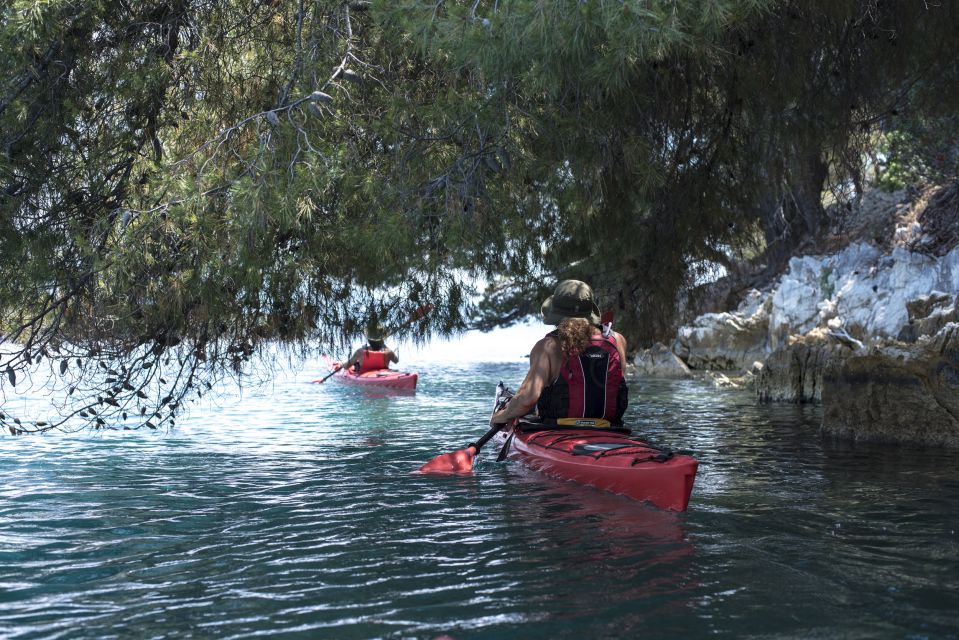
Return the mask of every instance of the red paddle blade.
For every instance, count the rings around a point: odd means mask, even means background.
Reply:
[[[472,472],[475,458],[475,450],[471,447],[467,447],[453,452],[440,455],[427,462],[418,469],[418,473],[429,474],[468,474]]]
[[[432,303],[428,303],[416,309],[411,315],[410,322],[418,320],[424,317],[428,313],[434,309],[434,305]]]

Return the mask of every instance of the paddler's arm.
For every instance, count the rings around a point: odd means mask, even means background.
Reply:
[[[384,348],[387,364],[391,363],[398,363],[399,361],[398,353],[393,350],[389,348],[384,346]]]
[[[362,349],[357,349],[348,361],[340,365],[340,369],[347,369],[351,367],[355,364],[361,362],[362,356]]]
[[[619,332],[614,332],[614,334],[622,365],[625,367],[626,362],[626,358],[627,344],[625,338]]]
[[[551,366],[551,361],[559,361],[561,351],[558,341],[548,338],[543,338],[535,344],[530,354],[530,368],[524,380],[515,394],[504,409],[494,414],[491,419],[491,424],[503,424],[526,415],[534,408],[543,390],[550,380]]]

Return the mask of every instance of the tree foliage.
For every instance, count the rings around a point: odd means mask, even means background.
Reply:
[[[459,327],[460,283],[436,267],[444,261],[436,224],[401,209],[373,206],[387,195],[379,165],[391,146],[390,93],[376,76],[409,75],[413,68],[379,66],[370,16],[338,2],[170,1],[116,2],[15,2],[2,15],[4,97],[0,103],[2,210],[0,310],[8,351],[0,363],[9,386],[20,388],[35,375],[49,372],[72,397],[56,419],[28,424],[5,415],[0,420],[15,432],[71,424],[79,417],[100,426],[155,426],[174,417],[181,401],[221,375],[242,371],[268,342],[332,348],[359,333],[370,319],[398,326],[426,301],[448,302],[411,329],[419,334]]]
[[[882,3],[875,0],[718,0],[392,1],[12,0],[0,12],[0,325],[7,342],[0,362],[7,388],[47,374],[70,396],[54,419],[26,424],[4,413],[0,423],[17,433],[89,421],[101,427],[157,425],[173,418],[183,401],[223,375],[248,371],[266,345],[340,349],[372,319],[397,328],[428,301],[436,310],[406,328],[419,338],[464,327],[471,316],[486,328],[534,312],[557,277],[590,279],[634,343],[668,335],[675,320],[677,296],[713,268],[753,255],[773,269],[823,225],[823,189],[854,198],[879,141],[944,131],[956,112],[957,50],[959,11],[948,3]],[[478,275],[493,284],[478,309],[468,303],[469,282]],[[902,152],[917,159],[929,149],[916,143]],[[943,157],[954,158],[955,143],[945,137]]]
[[[534,186],[539,208],[546,202],[554,214],[537,240],[547,247],[541,259],[546,273],[559,274],[571,265],[600,283],[609,304],[620,307],[628,335],[643,342],[668,335],[674,324],[677,294],[697,282],[716,264],[732,268],[737,258],[757,251],[771,271],[779,270],[794,249],[818,234],[824,219],[823,191],[829,189],[841,199],[856,198],[863,188],[863,165],[879,133],[913,126],[921,119],[934,124],[956,112],[956,59],[942,54],[957,47],[957,9],[947,4],[848,1],[570,2],[389,3],[393,18],[411,32],[433,58],[483,78],[484,94],[504,105],[511,154],[529,160],[513,170],[512,180]]]

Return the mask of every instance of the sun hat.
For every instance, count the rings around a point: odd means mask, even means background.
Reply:
[[[377,323],[372,323],[366,327],[365,334],[368,340],[383,341],[385,332],[381,325]]]
[[[582,281],[569,279],[558,283],[552,295],[546,299],[542,305],[541,310],[544,323],[555,325],[560,323],[566,318],[586,318],[593,324],[600,324],[600,311],[593,299],[593,292],[590,286]]]

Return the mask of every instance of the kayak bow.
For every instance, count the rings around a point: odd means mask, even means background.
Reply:
[[[366,386],[411,390],[415,390],[418,378],[418,374],[414,372],[403,372],[390,369],[380,369],[357,374],[353,370],[346,371],[332,378],[341,382]]]

